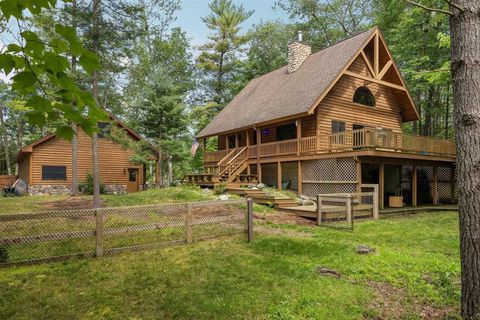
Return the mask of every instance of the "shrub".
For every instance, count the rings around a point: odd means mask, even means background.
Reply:
[[[217,195],[224,194],[227,190],[227,183],[223,182],[214,187],[214,193]]]
[[[84,194],[91,195],[93,195],[93,176],[91,173],[87,173],[87,178],[85,182],[80,184],[79,185],[79,191]],[[103,184],[101,182],[100,185],[100,193],[103,194],[105,193],[105,188]]]

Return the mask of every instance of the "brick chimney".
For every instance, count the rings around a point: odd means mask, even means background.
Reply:
[[[298,33],[297,39],[288,45],[288,73],[292,73],[296,71],[307,58],[311,53],[311,47],[307,44],[303,42],[303,35],[301,30]]]

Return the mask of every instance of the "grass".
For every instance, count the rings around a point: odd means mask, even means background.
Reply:
[[[458,317],[459,291],[458,280],[460,268],[458,246],[458,222],[455,212],[443,212],[414,215],[357,223],[354,233],[310,226],[261,224],[256,227],[255,241],[248,245],[243,238],[226,238],[173,248],[140,252],[105,258],[80,260],[0,270],[0,318],[41,319],[260,319],[338,319],[393,318],[418,319],[425,309],[442,310],[442,316]],[[385,307],[373,303],[379,300],[379,292],[375,290],[372,282],[386,286],[393,294]],[[315,270],[319,266],[333,268],[342,274],[341,279],[321,276]],[[376,253],[367,255],[356,255],[355,248],[359,243],[376,247]],[[432,281],[425,281],[427,275]]]
[[[104,207],[116,207],[155,204],[162,203],[185,202],[211,200],[219,197],[211,193],[204,193],[200,188],[193,186],[182,186],[160,189],[151,189],[140,192],[121,195],[101,195],[102,201]],[[4,214],[30,212],[52,210],[52,205],[59,204],[72,198],[68,195],[52,196],[44,196],[4,197],[0,197],[0,214]],[[269,207],[255,204],[254,207],[256,212],[263,213],[271,212],[273,209]],[[92,206],[88,202],[92,202],[93,196],[83,195],[79,199],[85,201],[87,207]],[[239,198],[231,194],[230,198]]]

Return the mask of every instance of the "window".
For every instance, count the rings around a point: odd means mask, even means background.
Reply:
[[[355,92],[353,99],[353,102],[372,107],[375,106],[375,99],[371,91],[365,86],[361,87],[359,87]]]
[[[66,167],[64,166],[42,166],[42,180],[66,180]]]
[[[137,180],[137,170],[129,170],[129,182],[136,182]]]
[[[99,134],[98,132],[98,137],[100,138],[104,138],[110,135],[111,134],[110,123],[106,122],[99,122],[97,125],[97,126],[100,130]]]
[[[276,129],[276,140],[279,141],[284,140],[295,139],[296,137],[296,127],[295,122],[280,126],[279,125]]]
[[[337,133],[346,131],[345,130],[345,122],[341,121],[339,121],[333,120],[332,123],[331,127],[332,133]]]

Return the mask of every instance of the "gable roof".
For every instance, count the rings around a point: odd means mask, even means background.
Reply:
[[[144,139],[144,138],[134,131],[110,112],[106,111],[111,120],[116,123],[125,130],[138,141],[145,141],[155,154],[155,156],[158,156],[158,150],[154,146]],[[46,141],[50,140],[52,138],[56,137],[56,133],[50,133],[22,148],[21,148],[16,157],[17,161],[26,153],[32,153],[34,147],[41,144]]]
[[[235,130],[251,128],[255,125],[298,115],[306,115],[312,113],[323,97],[331,88],[353,60],[372,38],[379,28],[375,27],[369,30],[346,39],[309,56],[295,72],[291,73],[287,72],[288,65],[252,80],[196,137],[201,138],[211,136]]]

